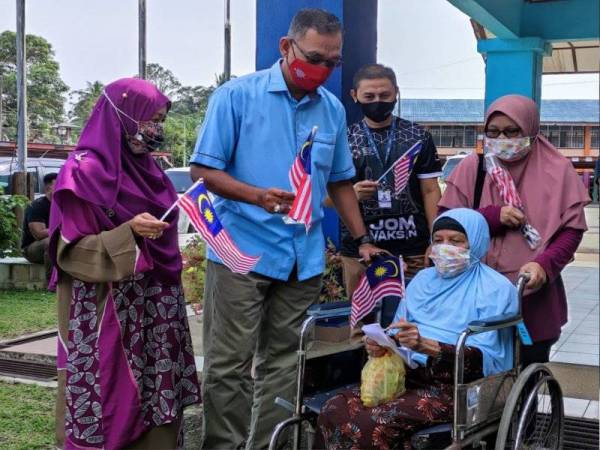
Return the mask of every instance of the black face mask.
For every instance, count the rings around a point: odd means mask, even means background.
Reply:
[[[381,101],[368,103],[364,103],[358,102],[361,107],[363,113],[366,117],[375,122],[382,122],[388,118],[392,112],[396,104],[396,100],[390,102],[385,102]]]
[[[147,149],[151,152],[156,151],[160,149],[164,143],[164,128],[162,123],[154,123],[150,126],[151,130],[144,128],[139,130],[135,137],[139,141],[145,144]]]

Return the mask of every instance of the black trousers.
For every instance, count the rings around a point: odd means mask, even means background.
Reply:
[[[552,346],[557,342],[558,338],[553,339],[535,342],[530,346],[521,345],[521,360],[523,368],[533,363],[545,363],[549,361],[550,351]]]

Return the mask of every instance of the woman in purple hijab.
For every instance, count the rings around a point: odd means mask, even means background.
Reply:
[[[177,236],[177,210],[170,213],[165,222],[157,220],[177,198],[174,187],[150,154],[162,141],[162,124],[170,106],[169,100],[152,83],[137,79],[121,79],[108,85],[93,110],[77,146],[58,175],[50,217],[50,253],[57,266],[53,279],[57,283],[59,324],[57,426],[58,446],[65,449],[178,448],[182,445],[182,411],[185,406],[199,402],[199,387],[180,276],[182,265]]]

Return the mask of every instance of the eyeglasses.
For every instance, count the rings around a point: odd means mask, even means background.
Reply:
[[[503,129],[486,129],[485,132],[486,137],[491,138],[498,138],[502,134],[507,138],[511,138],[518,137],[521,133],[521,129],[517,127],[508,127]]]
[[[297,47],[300,52],[308,63],[316,65],[323,65],[329,68],[333,68],[338,67],[343,63],[341,58],[326,59],[322,55],[316,54],[308,54],[299,46],[295,40],[291,39],[290,38],[290,42]]]

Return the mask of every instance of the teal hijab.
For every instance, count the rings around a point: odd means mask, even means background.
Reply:
[[[460,333],[465,330],[469,322],[499,315],[516,313],[518,308],[517,290],[508,279],[481,262],[490,244],[490,238],[488,226],[483,216],[474,210],[463,208],[457,208],[446,212],[437,218],[448,217],[460,223],[466,232],[470,248],[470,264],[466,271],[452,278],[441,278],[435,268],[428,268],[420,271],[413,279],[407,288],[405,301],[400,302],[394,322],[403,318],[417,324],[421,335],[443,343],[455,345]],[[513,364],[512,339],[513,334],[511,329],[483,333],[469,337],[466,345],[478,348],[483,353],[483,372],[485,376],[511,369]],[[416,353],[413,358],[417,363],[426,364],[427,355]]]

